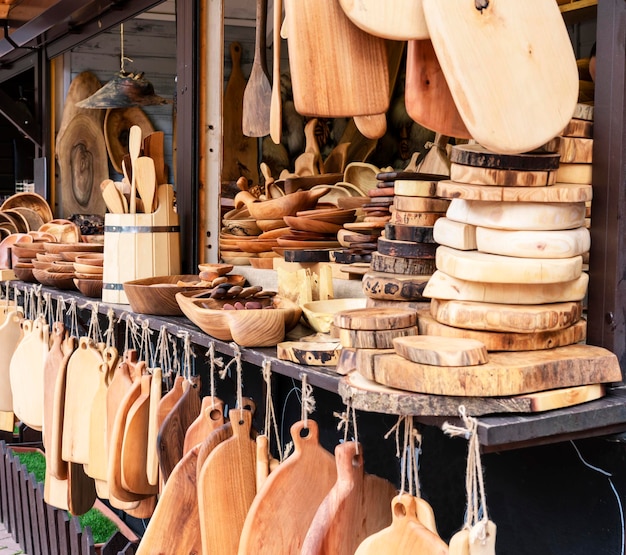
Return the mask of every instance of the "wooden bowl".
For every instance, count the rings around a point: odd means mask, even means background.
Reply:
[[[12,253],[15,257],[22,258],[28,258],[32,259],[37,257],[37,253],[43,253],[44,251],[43,243],[33,243],[21,244],[17,243],[19,244],[14,244],[11,248]]]
[[[278,246],[278,242],[274,239],[270,239],[268,240],[262,240],[247,242],[241,246],[242,252],[250,253],[271,252],[272,248]]]
[[[37,282],[33,274],[33,267],[24,265],[25,266],[14,266],[13,271],[15,275],[19,280],[27,282]]]
[[[282,219],[293,229],[303,231],[326,234],[336,234],[343,227],[342,225],[318,220],[311,218],[302,218],[295,216],[286,216]]]
[[[351,162],[346,167],[344,171],[344,180],[342,181],[355,185],[365,196],[368,190],[376,188],[378,181],[377,176],[380,170],[377,166],[364,162]]]
[[[78,262],[75,262],[71,265],[76,273],[98,275],[103,276],[103,266],[95,266],[87,264],[82,264]]]
[[[63,219],[56,219],[46,223],[39,228],[40,231],[46,232],[54,236],[59,244],[72,244],[79,243],[81,239],[81,235],[80,228],[71,221]]]
[[[285,227],[285,223],[282,217],[279,219],[267,219],[257,220],[257,224],[260,229],[264,232],[266,232]]]
[[[195,282],[199,279],[197,275],[175,275],[173,276],[161,276],[124,282],[123,286],[132,310],[136,313],[175,316],[183,316],[182,312],[175,297],[177,293],[188,291],[198,292],[206,290],[193,285],[181,286],[176,285],[178,281]]]
[[[302,311],[297,304],[285,298],[277,296],[257,300],[262,300],[264,304],[271,304],[274,309],[230,310],[222,310],[222,305],[226,302],[233,303],[237,300],[220,301],[203,298],[194,298],[195,293],[191,292],[176,293],[176,299],[183,313],[195,324],[206,333],[218,339],[225,341],[234,341],[238,344],[245,347],[265,347],[274,346],[283,340],[286,333],[296,326],[300,318]]]
[[[65,261],[54,261],[49,269],[50,270],[57,273],[74,273],[75,270],[73,264]]]
[[[84,296],[92,298],[102,298],[102,293],[103,283],[102,279],[82,279],[76,278],[73,280],[76,287]]]
[[[37,259],[35,259],[31,261],[33,268],[37,269],[38,270],[45,270],[52,267],[54,263],[53,261],[44,261]]]
[[[92,266],[96,266],[103,267],[104,259],[104,253],[84,253],[82,254],[77,254],[75,257],[73,262],[76,262],[82,264],[86,264]]]
[[[256,269],[273,269],[273,257],[268,257],[266,258],[250,258],[249,261],[251,266]]]
[[[37,281],[38,281],[43,285],[54,287],[60,289],[68,290],[75,289],[74,280],[74,274],[55,273],[48,270],[42,270],[33,268],[33,275]]]
[[[37,259],[32,259],[42,262],[47,262],[52,263],[56,261],[60,261],[65,259],[59,254],[44,253],[46,252],[42,253],[37,253],[36,258]]]
[[[68,252],[79,252],[86,253],[95,252],[102,253],[104,248],[103,244],[78,242],[76,243],[51,243],[44,243],[44,250],[49,253],[56,254],[60,254]]]
[[[205,272],[203,271],[214,272],[221,276],[225,275],[233,270],[233,265],[228,264],[210,263],[199,263],[198,268],[199,272]]]
[[[235,206],[238,208],[244,205],[247,207],[252,217],[258,220],[279,219],[287,215],[292,215],[301,210],[305,210],[313,207],[317,203],[318,199],[328,192],[328,187],[323,187],[316,190],[303,191],[299,191],[277,198],[264,201],[260,201],[246,191],[242,191],[235,196]]]
[[[51,208],[45,199],[41,196],[35,193],[25,192],[18,193],[10,197],[0,206],[0,210],[10,209],[17,207],[24,207],[29,208],[35,211],[40,215],[44,222],[48,222],[53,219]]]
[[[91,254],[103,254],[101,253],[92,253],[85,251],[64,251],[55,256],[59,256],[62,259],[67,261],[71,263],[75,262],[77,258],[83,256]],[[50,255],[48,256],[52,256],[54,255]]]
[[[260,234],[261,230],[257,224],[257,220],[250,218],[252,219],[232,220],[223,220],[224,228],[231,234],[235,236],[256,236]]]
[[[359,308],[366,308],[367,298],[340,298],[334,299],[315,301],[303,304],[302,309],[306,320],[312,329],[318,332],[325,333],[329,333],[334,317],[335,313],[345,310]]]

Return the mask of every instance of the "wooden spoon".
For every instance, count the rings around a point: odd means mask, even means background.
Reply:
[[[136,161],[140,154],[142,138],[141,127],[134,125],[130,127],[129,136],[129,152],[131,159],[132,174],[131,179],[131,195],[129,205],[129,212],[132,214],[136,214]]]
[[[256,28],[255,51],[252,69],[249,79],[244,91],[243,102],[242,127],[244,135],[251,137],[264,137],[270,133],[270,106],[272,90],[269,79],[266,58],[266,36],[267,0],[257,0],[256,11]]]
[[[122,196],[112,180],[109,179],[102,182],[101,187],[102,197],[110,213],[125,213],[125,211]]]
[[[154,162],[151,158],[144,156],[138,158],[135,162],[133,176],[135,177],[137,190],[143,202],[144,213],[153,213],[153,207],[156,190],[156,174]]]
[[[270,115],[270,134],[272,139],[275,144],[280,144],[282,137],[282,105],[280,83],[280,63],[281,35],[280,35],[282,15],[282,0],[274,0],[273,29],[273,79],[271,96]]]

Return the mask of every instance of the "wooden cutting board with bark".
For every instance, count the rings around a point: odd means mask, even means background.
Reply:
[[[452,199],[457,198],[482,201],[555,202],[586,202],[592,199],[592,185],[584,184],[557,183],[553,185],[544,187],[504,187],[488,185],[473,185],[446,180],[438,183],[437,190],[437,195],[443,197]]]
[[[406,241],[411,241],[423,243],[434,243],[435,241],[433,234],[433,226],[407,226],[403,225],[387,224],[385,227],[384,236],[386,239]]]
[[[362,283],[363,293],[370,298],[385,300],[412,301],[424,300],[423,292],[428,282],[430,276],[418,276],[369,271],[365,273],[362,279]]]
[[[426,243],[388,239],[382,237],[378,239],[378,252],[381,254],[395,257],[408,258],[426,259],[435,257],[437,246],[435,243]]]
[[[377,272],[381,272],[408,275],[431,275],[436,269],[435,262],[431,259],[416,259],[400,258],[386,255],[376,252],[372,253],[371,269]]]
[[[506,170],[502,169],[477,167],[451,163],[450,170],[450,179],[456,182],[479,185],[500,186],[533,187],[542,187],[555,184],[558,178],[557,174],[558,170]]]
[[[445,212],[447,209],[450,201],[446,199],[429,198],[425,197],[405,196],[398,195],[396,194],[393,199],[394,207],[398,210],[408,212]]]
[[[558,169],[560,158],[558,152],[515,154],[500,154],[490,151],[481,145],[476,144],[452,145],[450,156],[451,163],[482,168],[490,168],[508,170],[531,171],[554,171]]]
[[[396,353],[407,359],[418,363],[439,366],[472,366],[484,364],[489,360],[485,345],[477,340],[465,339],[452,339],[439,336],[421,336],[416,336],[394,339],[394,348]]]
[[[386,349],[393,347],[393,340],[398,337],[402,337],[412,335],[416,335],[418,331],[416,326],[411,326],[406,328],[386,330],[354,330],[337,328],[339,340],[342,346],[346,348],[363,349]]]
[[[392,330],[410,327],[416,325],[416,311],[409,309],[381,308],[364,308],[344,310],[336,313],[334,317],[334,325],[340,328],[348,330]]]
[[[412,226],[433,226],[436,221],[441,217],[445,216],[445,212],[411,212],[403,211],[393,208],[390,210],[391,214],[387,221],[393,224],[407,225]]]

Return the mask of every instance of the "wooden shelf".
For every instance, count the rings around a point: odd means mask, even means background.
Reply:
[[[597,8],[598,0],[573,0],[569,1],[565,0],[558,0],[559,8],[564,18],[566,24],[571,25],[586,20],[597,18]]]

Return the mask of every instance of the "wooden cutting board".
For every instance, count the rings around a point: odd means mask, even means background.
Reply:
[[[348,330],[393,330],[410,327],[416,325],[416,314],[415,310],[407,309],[385,308],[363,308],[359,309],[350,309],[337,312],[334,317],[334,325],[340,328]]]
[[[208,436],[213,431],[224,424],[224,402],[220,399],[209,395],[202,398],[200,414],[190,425],[185,434],[183,449],[183,454],[186,454],[192,447],[203,442]]]
[[[460,198],[470,200],[493,201],[551,202],[589,202],[592,197],[592,185],[581,184],[557,183],[553,185],[544,187],[503,187],[488,185],[473,185],[449,181],[440,181],[437,188],[437,195],[446,198]]]
[[[419,242],[424,243],[432,243],[436,242],[433,235],[433,226],[411,226],[391,224],[386,224],[384,232],[384,237],[387,239]]]
[[[301,2],[285,0],[287,38],[295,109],[302,115],[329,117],[345,117],[386,113],[389,105],[389,72],[386,48],[384,40],[369,34],[355,26],[344,13],[337,0],[308,0]]]
[[[346,348],[365,349],[383,349],[392,348],[394,338],[412,335],[416,335],[418,331],[416,326],[411,326],[406,328],[386,330],[354,330],[338,328],[338,336],[342,346]]]
[[[277,358],[281,360],[289,360],[296,363],[311,366],[336,366],[338,362],[342,349],[339,342],[288,341],[277,344]]]
[[[495,152],[508,153],[521,153],[535,149],[560,133],[572,116],[578,99],[578,71],[575,57],[563,19],[557,5],[550,0],[533,0],[526,2],[491,2],[482,10],[477,9],[474,3],[460,0],[442,3],[435,0],[424,0],[424,11],[432,42],[457,107],[471,135],[478,143]],[[536,26],[535,21],[542,21],[542,26]]]
[[[585,202],[567,203],[502,202],[486,202],[458,199],[453,199],[446,214],[447,218],[459,222],[497,229],[522,230],[558,230],[578,228],[584,226],[585,210]]]
[[[148,445],[146,459],[146,473],[148,481],[151,485],[156,485],[159,483],[158,476],[158,464],[157,441],[159,425],[158,424],[158,411],[160,402],[162,398],[162,371],[160,367],[157,367],[152,370],[152,378],[150,396],[148,422]]]
[[[488,351],[524,351],[550,349],[557,347],[570,345],[585,340],[587,324],[585,320],[581,319],[571,327],[556,331],[537,333],[521,333],[495,332],[471,330],[449,326],[437,322],[430,314],[429,309],[420,310],[418,312],[418,330],[421,335],[436,335],[453,338],[466,338],[475,339],[485,344]]]
[[[374,271],[379,272],[408,275],[431,275],[436,269],[433,259],[416,259],[400,258],[386,255],[376,252],[372,253],[371,268]]]
[[[569,258],[581,255],[589,250],[591,242],[589,230],[584,227],[568,230],[542,231],[517,231],[501,230],[479,227],[476,230],[477,249],[482,252],[507,256],[527,258]]]
[[[438,180],[399,180],[394,183],[394,193],[399,195],[410,196],[431,197],[436,196],[436,189]]]
[[[491,283],[546,284],[572,281],[580,277],[582,270],[582,256],[564,259],[542,259],[520,258],[488,254],[476,251],[462,251],[443,246],[439,246],[436,256],[436,264],[438,269],[451,276],[470,281],[479,281]]]
[[[406,66],[405,104],[408,115],[416,122],[426,128],[446,136],[467,139],[472,137],[459,113],[452,96],[431,41],[432,40],[410,40],[408,44]]]
[[[89,420],[90,420],[89,447],[89,463],[86,469],[86,473],[91,477],[100,482],[106,481],[108,474],[107,470],[108,466],[107,435],[107,399],[108,383],[112,376],[112,371],[109,375],[109,367],[107,363],[102,363],[100,370],[100,381],[98,389],[95,394],[91,406]]]
[[[592,164],[573,164],[561,163],[556,174],[556,181],[560,183],[592,184],[593,178],[593,168]]]
[[[160,496],[157,506],[137,550],[137,555],[149,555],[173,553],[201,553],[201,545],[198,506],[198,494],[196,476],[196,463],[200,446],[196,446],[188,452],[174,469]]]
[[[422,335],[395,339],[394,346],[395,352],[404,358],[418,363],[439,366],[472,366],[484,364],[489,360],[485,345],[477,340],[467,339],[452,339],[439,336],[429,336]]]
[[[589,138],[565,137],[561,137],[559,144],[560,161],[563,163],[578,163],[591,164],[593,161],[593,139]]]
[[[13,412],[23,423],[36,430],[41,430],[43,423],[44,377],[44,365],[49,349],[49,327],[41,317],[33,321],[27,320],[22,321],[23,337],[17,346],[10,363],[10,378],[13,401]]]
[[[414,258],[423,259],[434,258],[437,247],[436,243],[425,243],[410,241],[404,241],[384,238],[382,237],[378,239],[377,249],[380,254],[397,257],[408,258]]]
[[[520,305],[466,301],[432,299],[430,307],[432,316],[440,323],[447,325],[461,328],[488,331],[520,333],[539,333],[549,331],[555,331],[567,328],[576,323],[582,316],[582,302],[570,302],[533,305]]]
[[[0,411],[5,412],[13,412],[13,398],[10,379],[10,364],[14,353],[23,336],[21,324],[23,317],[21,313],[14,310],[7,312],[0,327]]]
[[[560,134],[564,137],[593,138],[593,121],[587,121],[580,119],[576,119],[572,118],[567,124]]]
[[[196,471],[196,476],[199,484],[201,471],[205,461],[213,450],[224,441],[232,437],[233,431],[230,421],[224,419],[222,425],[216,427],[206,438],[200,445],[198,453]],[[198,490],[200,502],[200,489],[205,490],[199,487]],[[202,497],[202,502],[204,502],[205,497]],[[205,526],[201,522],[200,527]]]
[[[403,494],[394,498],[391,503],[392,525],[366,538],[357,548],[355,555],[377,555],[383,553],[392,553],[396,555],[406,555],[420,553],[431,555],[448,555],[448,547],[442,539],[435,533],[426,528],[417,518],[417,507],[415,498],[407,494]]]
[[[318,508],[337,480],[337,475],[334,457],[319,444],[319,432],[316,422],[308,420],[308,435],[301,420],[291,427],[291,434],[296,451],[271,473],[253,501],[245,521],[241,536],[238,553],[242,555],[253,553],[258,555],[299,554],[306,534]]]
[[[446,212],[410,212],[398,210],[394,208],[390,210],[391,216],[388,220],[391,224],[396,224],[414,226],[433,226],[437,219],[444,216]]]
[[[454,163],[451,163],[450,170],[450,179],[456,182],[469,184],[499,186],[532,187],[540,187],[552,185],[558,181],[557,170],[529,171],[531,170],[512,170],[488,168],[476,167]]]
[[[424,300],[423,293],[430,276],[417,276],[368,271],[362,278],[362,287],[364,295],[370,298],[386,300],[413,301]]]
[[[68,509],[72,515],[82,515],[91,509],[96,499],[96,490],[94,480],[87,475],[82,464],[70,462],[68,465]]]
[[[452,163],[482,168],[490,168],[508,170],[531,171],[554,171],[558,169],[560,158],[558,152],[533,153],[515,154],[500,154],[490,151],[483,146],[478,144],[464,144],[451,146],[450,160]]]
[[[389,504],[398,491],[393,484],[376,476],[365,474],[362,448],[355,442],[351,441],[338,445],[335,449],[335,457],[337,468],[337,481],[319,507],[307,532],[301,551],[302,555],[352,555],[363,540],[391,524],[391,516],[389,512]]]
[[[477,246],[476,239],[476,226],[470,224],[459,222],[446,218],[441,218],[435,223],[433,236],[438,244],[460,250],[476,250]]]
[[[424,290],[424,295],[430,298],[445,299],[498,303],[525,304],[529,305],[573,301],[580,301],[585,297],[589,280],[588,273],[582,273],[580,277],[572,281],[549,284],[523,284],[489,283],[469,281],[451,276],[439,270],[433,274]]]
[[[396,194],[393,200],[395,209],[408,212],[445,212],[447,209],[450,201],[446,199],[440,199],[424,197],[402,196]]]
[[[398,355],[378,356],[375,371],[375,380],[384,385],[410,391],[441,395],[476,396],[507,396],[572,386],[621,381],[621,373],[617,359],[614,354],[603,348],[586,345],[572,345],[546,350],[496,353],[491,353],[488,363],[478,366],[440,367],[411,362]]]
[[[220,443],[209,455],[203,464],[198,481],[200,514],[202,525],[202,547],[204,555],[211,555],[219,553],[236,553],[241,533],[248,510],[256,494],[256,442],[251,437],[252,413],[244,409],[232,409],[229,414],[233,433],[232,437]]]

